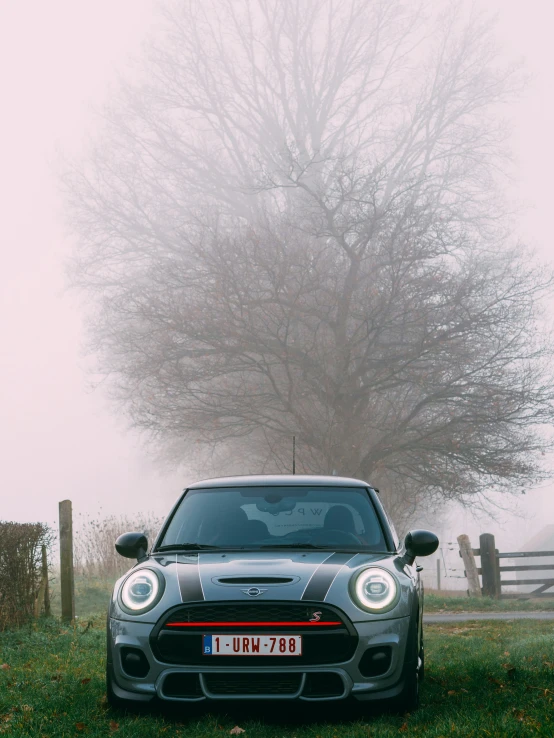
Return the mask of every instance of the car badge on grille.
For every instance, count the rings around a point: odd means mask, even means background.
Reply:
[[[317,622],[321,620],[321,615],[323,614],[319,611],[315,612],[313,612],[309,622]]]
[[[251,587],[247,589],[240,590],[244,593],[252,597],[256,597],[264,593],[268,589],[263,589],[256,587]]]

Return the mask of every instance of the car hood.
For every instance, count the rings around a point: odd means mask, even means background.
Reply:
[[[258,598],[278,600],[300,600],[309,582],[318,568],[331,558],[332,552],[324,551],[304,552],[269,551],[265,552],[246,552],[222,554],[208,553],[199,555],[199,572],[205,600],[221,600],[236,599],[245,601],[245,592],[258,589],[262,591]],[[335,564],[335,576],[341,568]],[[246,598],[254,598],[255,594],[249,594]]]
[[[166,585],[163,597],[153,610],[140,616],[130,616],[122,611],[118,604],[118,592],[124,577],[116,583],[111,611],[112,617],[148,622],[155,622],[170,608],[186,602],[209,601],[213,602],[234,601],[262,603],[266,601],[325,602],[343,609],[352,620],[399,617],[404,615],[413,583],[397,555],[322,551],[273,551],[205,552],[191,554],[171,553],[153,556],[134,568],[157,568],[163,573]],[[354,571],[371,564],[381,566],[395,573],[401,587],[401,599],[394,612],[372,615],[359,609],[352,601],[349,592],[349,583]]]

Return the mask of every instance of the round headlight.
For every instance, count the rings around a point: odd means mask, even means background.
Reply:
[[[164,580],[161,574],[154,570],[148,569],[141,569],[130,574],[122,585],[120,599],[124,610],[133,614],[140,614],[149,610],[157,603],[163,594]]]
[[[397,603],[399,596],[399,589],[396,578],[388,571],[384,569],[376,567],[372,567],[363,570],[355,575],[352,580],[351,591],[354,602],[362,609],[372,612],[383,612],[391,608]]]

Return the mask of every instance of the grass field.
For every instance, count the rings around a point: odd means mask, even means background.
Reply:
[[[554,611],[554,598],[522,600],[498,600],[488,597],[462,597],[431,593],[425,593],[425,612],[429,613],[450,612],[492,612],[535,611]]]
[[[211,709],[182,707],[178,711],[127,715],[108,709],[104,696],[104,653],[105,635],[103,619],[98,618],[69,628],[61,627],[55,619],[19,630],[0,634],[0,680],[0,735],[35,738],[88,736],[92,738],[113,735],[140,738],[159,736],[194,738],[230,735],[236,725],[244,730],[243,738],[388,738],[392,736],[424,736],[430,738],[453,736],[554,736],[554,626],[547,622],[471,622],[453,625],[427,626],[426,631],[427,678],[422,693],[422,708],[412,715],[396,716],[365,713],[339,702],[324,710],[319,706],[297,705],[222,705]]]

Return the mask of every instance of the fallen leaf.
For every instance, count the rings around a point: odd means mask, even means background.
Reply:
[[[456,695],[456,691],[454,690],[450,690],[447,692],[448,696],[452,696]]]
[[[117,731],[119,728],[119,724],[113,720],[109,722],[109,725],[110,731],[113,732]]]
[[[230,734],[235,735],[241,734],[245,732],[246,731],[238,726],[235,726],[234,728],[230,730]]]
[[[408,730],[408,726],[407,722],[404,722],[400,728],[399,727],[399,732],[405,732]]]
[[[24,704],[25,705],[21,705],[20,709],[24,712],[29,712],[33,711],[33,707],[32,707],[28,705]]]
[[[79,731],[84,731],[86,727],[85,723],[81,722],[77,722],[76,724],[75,722],[75,728]]]
[[[81,680],[81,684],[84,685],[88,684],[91,680],[91,678],[84,678]]]
[[[0,669],[5,670],[7,670],[11,668],[7,663],[5,663],[0,666]]]

